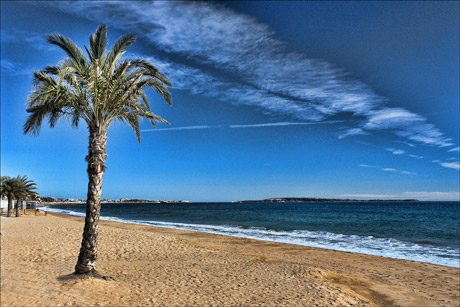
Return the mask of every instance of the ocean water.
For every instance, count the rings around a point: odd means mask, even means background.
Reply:
[[[171,228],[192,230],[248,238],[352,252],[424,262],[460,268],[460,202],[307,202],[305,203],[184,203],[164,204],[142,203],[116,203],[102,204],[101,219]],[[85,216],[85,204],[75,206],[56,206],[43,208],[45,210],[72,215]]]

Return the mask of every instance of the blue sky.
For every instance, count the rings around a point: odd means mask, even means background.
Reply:
[[[87,151],[87,128],[72,129],[69,123],[62,122],[52,129],[44,125],[38,137],[22,135],[22,126],[26,118],[26,99],[32,88],[32,72],[57,63],[64,57],[63,52],[45,42],[45,34],[59,32],[71,38],[82,48],[100,23],[107,24],[110,45],[122,34],[134,33],[138,39],[125,56],[148,58],[171,79],[173,104],[170,108],[153,92],[149,92],[155,113],[167,119],[172,125],[153,128],[148,122],[142,123],[142,145],[138,144],[134,134],[127,125],[114,124],[109,131],[107,170],[104,177],[103,198],[187,199],[193,201],[227,201],[276,197],[417,198],[423,200],[459,200],[459,2],[374,1],[366,2],[275,1],[187,2],[41,2],[1,1],[1,175],[26,174],[38,184],[38,192],[44,196],[85,198],[87,186],[85,158]]]

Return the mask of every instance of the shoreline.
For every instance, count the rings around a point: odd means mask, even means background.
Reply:
[[[48,216],[28,216],[18,219],[2,217],[2,305],[45,305],[74,302],[81,305],[78,296],[69,295],[76,291],[82,296],[81,290],[89,286],[106,288],[98,300],[101,304],[126,306],[135,304],[158,305],[233,305],[237,304],[254,305],[261,302],[267,305],[308,305],[316,303],[323,305],[348,305],[352,303],[359,305],[416,305],[420,306],[439,305],[459,305],[460,299],[458,291],[459,269],[420,262],[330,250],[208,233],[102,220],[100,222],[100,235],[98,269],[104,274],[114,277],[115,281],[103,281],[79,282],[61,279],[72,272],[78,253],[84,218],[48,212]],[[145,290],[137,297],[128,297],[117,292],[111,285]],[[27,291],[22,295],[24,288],[43,287],[53,288],[54,298]],[[51,278],[50,285],[45,285],[44,277],[38,270],[37,263],[47,266],[63,267],[56,272],[56,268],[47,268]],[[23,229],[27,238],[23,247],[10,240],[22,240],[21,235],[11,232],[14,228]],[[39,283],[29,284],[37,275]],[[260,293],[260,301],[250,293]],[[21,260],[18,267],[14,262],[18,256]],[[156,286],[154,293],[150,290],[153,282]],[[55,241],[62,242],[62,246],[56,246]],[[180,284],[179,294],[175,283]],[[308,296],[298,296],[306,291]],[[246,287],[238,287],[242,282]],[[18,294],[21,299],[16,302]]]
[[[397,248],[387,249],[388,240],[394,240],[390,238],[374,238],[373,247],[371,248],[362,245],[361,240],[367,240],[367,235],[358,235],[358,239],[345,243],[348,245],[331,245],[327,243],[320,242],[307,244],[303,241],[299,241],[294,237],[284,237],[281,240],[280,237],[262,234],[257,231],[249,232],[246,230],[241,232],[239,227],[205,224],[191,224],[179,222],[138,221],[115,217],[101,217],[101,220],[113,221],[123,223],[173,229],[194,231],[227,236],[265,241],[269,242],[309,247],[337,251],[354,253],[394,259],[398,259],[430,264],[439,265],[447,267],[460,269],[460,261],[456,258],[448,258],[449,260],[438,257],[436,259],[433,255],[429,258],[424,257],[424,252],[430,254],[431,250],[427,249],[420,251],[416,250],[417,253],[403,253],[410,248],[406,244],[416,245],[416,243],[397,240],[390,243],[394,245],[396,242],[398,247],[403,247],[403,250]],[[79,217],[84,216],[84,213],[76,212],[60,212],[51,207],[48,207],[49,212]],[[340,238],[333,237],[327,240],[340,240]],[[332,232],[327,235],[337,235]],[[40,209],[46,211],[45,206]],[[339,242],[344,244],[344,241]]]

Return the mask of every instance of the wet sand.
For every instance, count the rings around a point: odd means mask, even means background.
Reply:
[[[71,275],[78,256],[83,226],[83,218],[48,213],[48,216],[24,216],[20,218],[1,218],[1,306],[57,306],[61,305],[126,306],[152,305],[159,306],[334,306],[460,306],[460,269],[424,263],[254,240],[203,233],[105,221],[100,222],[98,271],[114,279],[107,280],[94,278],[76,279]]]

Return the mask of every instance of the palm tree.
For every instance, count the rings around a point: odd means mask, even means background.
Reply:
[[[33,190],[37,189],[36,188],[36,184],[26,176],[21,177],[18,175],[17,179],[19,182],[18,189],[16,193],[17,200],[16,209],[16,217],[20,217],[20,210],[22,207],[22,203],[24,199],[27,199],[33,196],[35,192]]]
[[[80,118],[86,122],[89,132],[89,153],[86,158],[89,181],[88,186],[85,223],[79,256],[74,273],[96,275],[97,243],[103,176],[105,170],[107,134],[110,125],[116,120],[130,125],[134,131],[140,144],[139,119],[146,118],[156,127],[155,121],[169,122],[151,112],[145,89],[151,88],[161,95],[167,103],[171,104],[170,94],[167,88],[171,86],[170,81],[152,64],[143,58],[120,60],[126,49],[135,41],[135,36],[128,34],[119,38],[107,53],[107,27],[101,24],[91,36],[89,48],[85,47],[88,57],[85,57],[81,49],[69,39],[59,34],[47,35],[48,42],[61,48],[68,56],[57,65],[45,67],[44,71],[35,71],[34,76],[34,89],[29,97],[27,110],[30,114],[24,126],[24,134],[38,134],[43,119],[47,116],[50,127],[54,127],[59,118],[69,119],[74,127],[78,127]]]
[[[16,200],[19,193],[20,193],[21,183],[19,179],[19,174],[18,177],[14,178],[7,176],[2,176],[1,179],[1,194],[2,196],[6,196],[8,200],[8,206],[7,217],[11,217],[12,216],[13,208],[13,202],[15,198]]]

